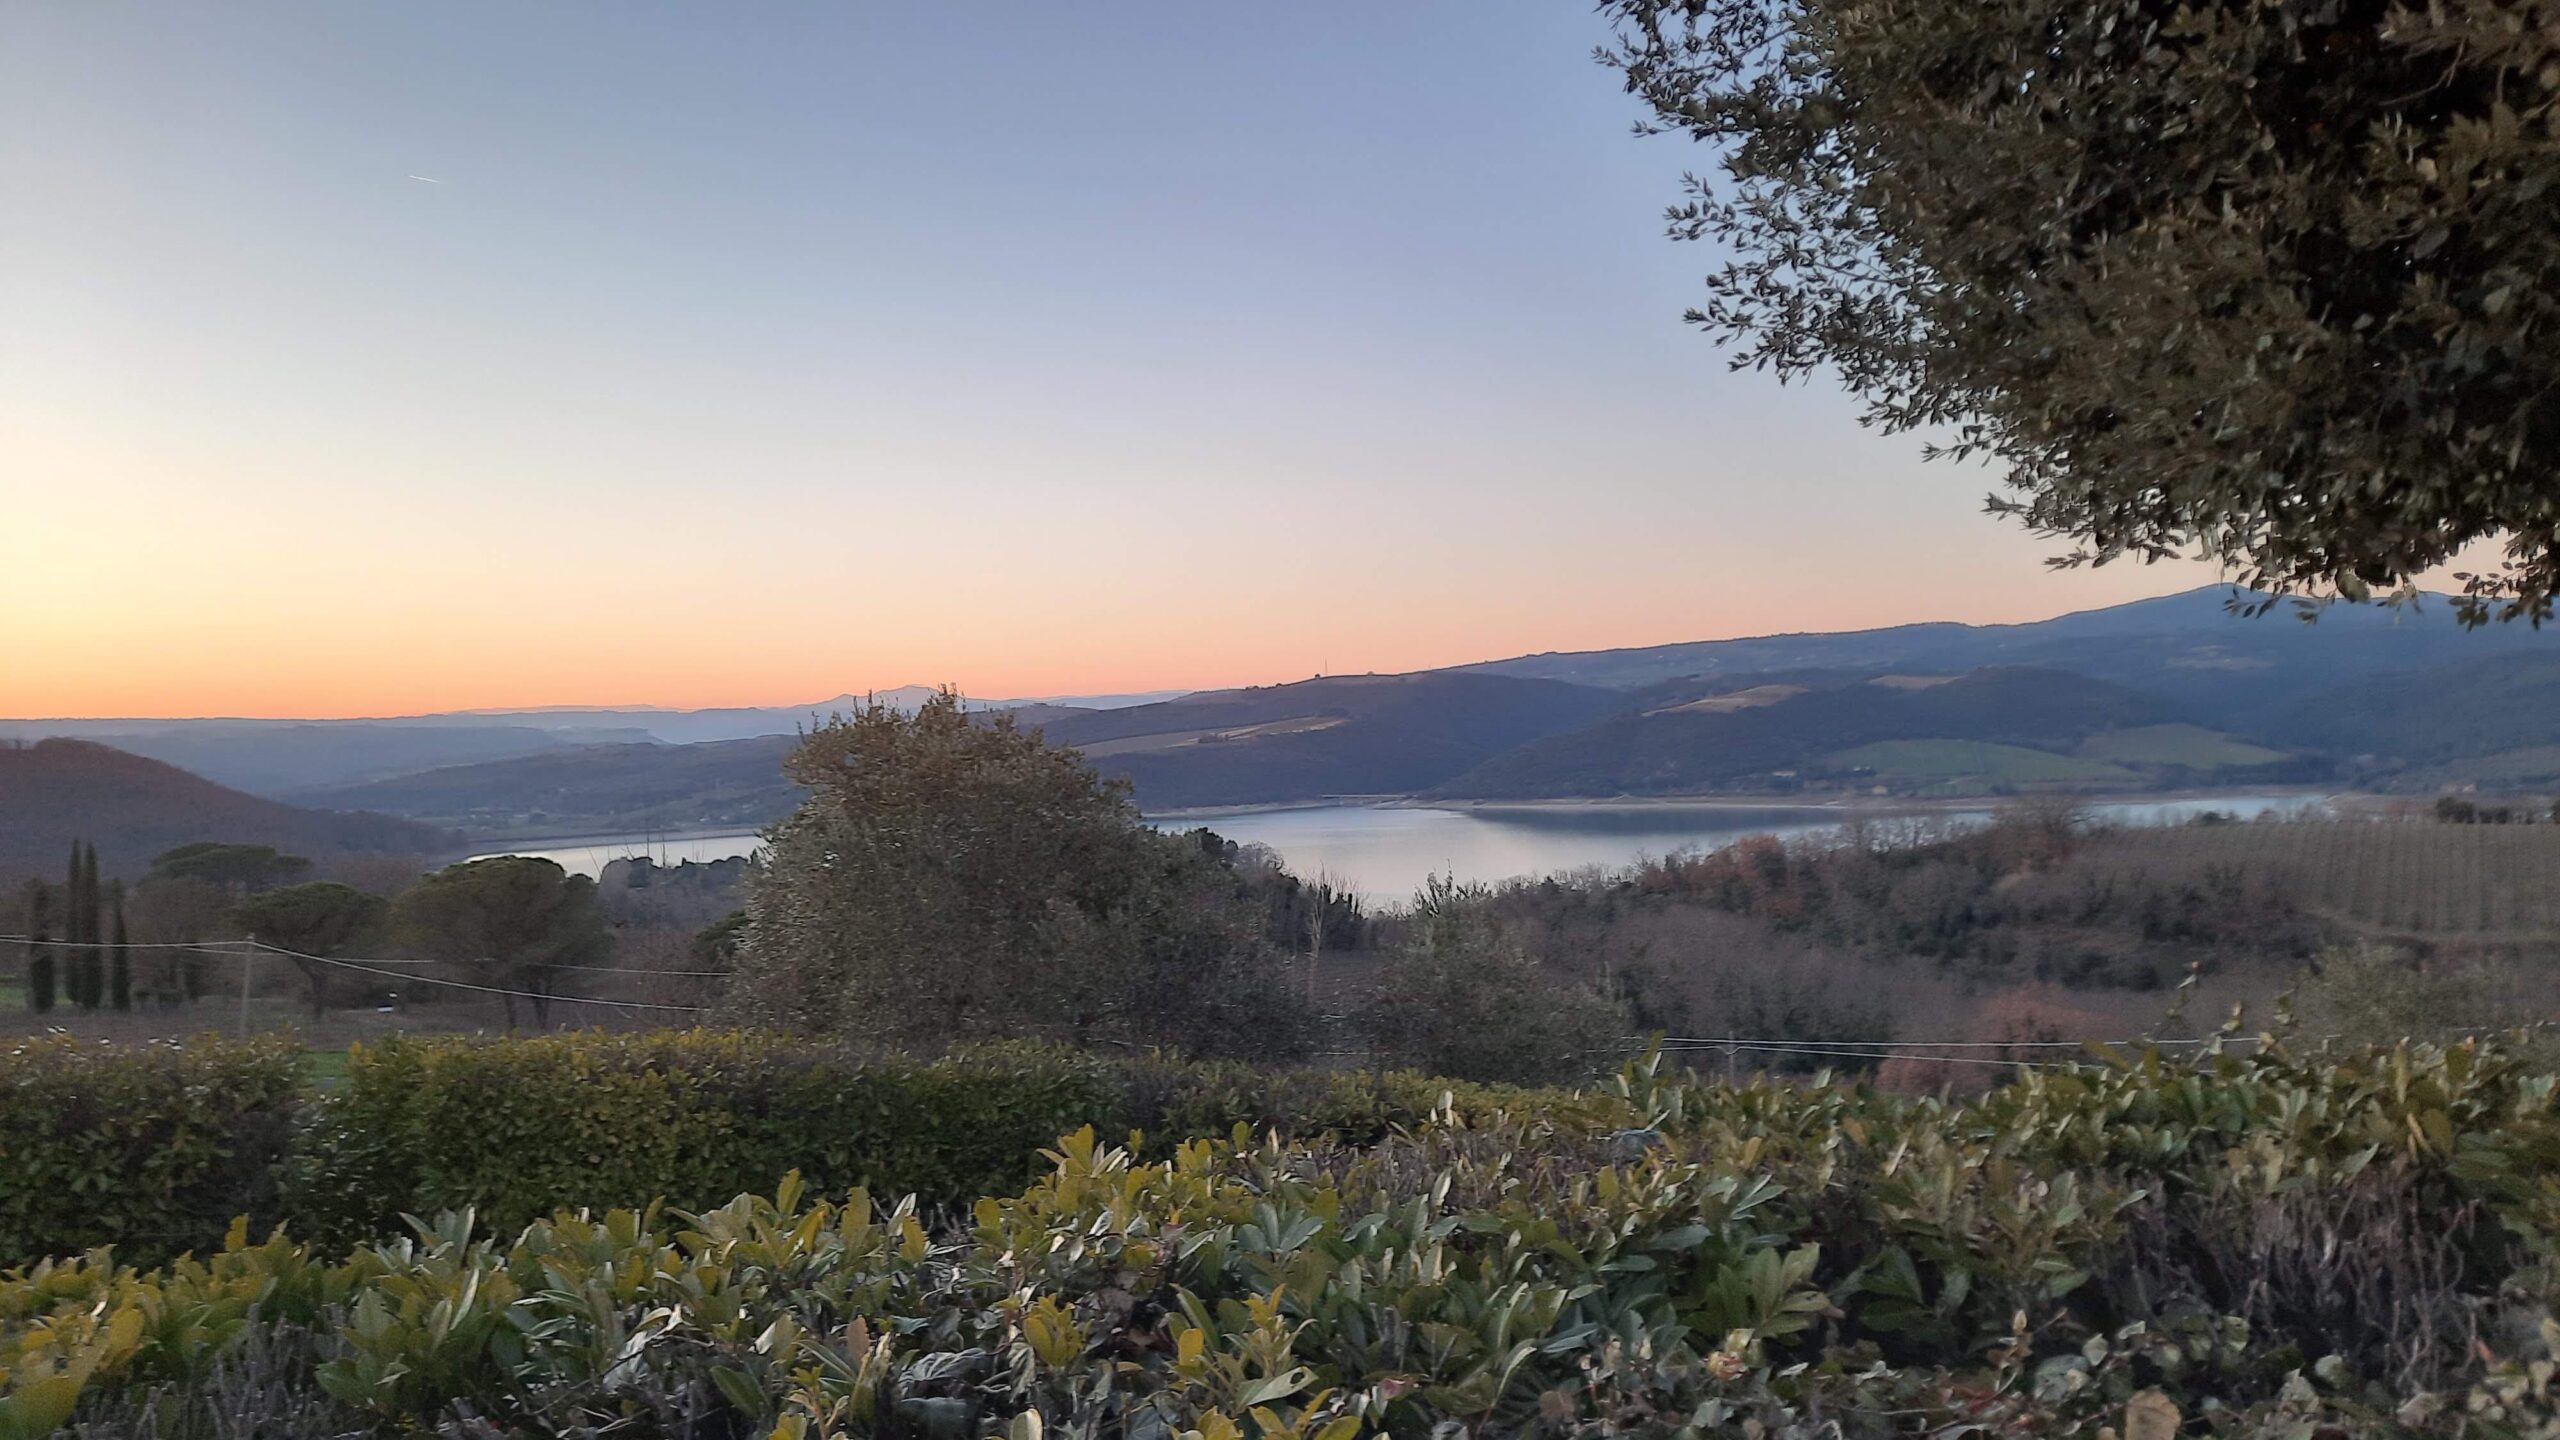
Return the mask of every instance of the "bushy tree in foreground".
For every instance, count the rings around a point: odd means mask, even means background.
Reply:
[[[1593,990],[1553,980],[1504,930],[1493,911],[1491,891],[1435,877],[1416,897],[1404,945],[1387,955],[1366,1020],[1373,1052],[1381,1064],[1471,1080],[1536,1084],[1581,1077],[1612,1067],[1631,1048],[1625,1007]]]
[[[1714,166],[1670,214],[1674,235],[1712,241],[1723,258],[1693,319],[1736,347],[1735,363],[1794,377],[1831,369],[1884,427],[1950,434],[1954,453],[1995,459],[2017,493],[1993,505],[2079,547],[2066,564],[2202,550],[2254,587],[2356,596],[2401,585],[2480,538],[2506,537],[2506,573],[2472,578],[2466,618],[2548,617],[2560,578],[2560,47],[2560,16],[2546,0],[2095,0],[1604,0],[1619,42],[1605,53],[1662,128],[1710,143]]]
[[[1105,782],[1078,756],[999,716],[981,723],[946,692],[907,715],[877,703],[811,731],[787,762],[788,773],[812,793],[799,810],[768,833],[768,861],[754,877],[731,996],[742,1017],[858,1041],[931,1047],[998,1036],[1039,1036],[1071,1042],[1166,1045],[1204,1054],[1282,1056],[1305,1045],[1304,1011],[1263,937],[1267,917],[1217,843],[1160,834],[1143,824],[1124,786]]]
[[[423,879],[390,907],[390,927],[396,938],[422,956],[449,963],[473,984],[503,992],[508,1022],[513,1028],[522,1001],[538,1029],[548,1027],[553,1000],[573,993],[578,974],[609,956],[613,941],[591,877],[568,875],[553,861],[527,856],[504,856],[456,864]]]
[[[325,1008],[332,966],[325,962],[348,953],[381,929],[389,906],[382,898],[337,882],[312,882],[265,891],[240,902],[230,914],[234,929],[292,953],[287,956],[304,974],[311,1013],[317,1018]]]

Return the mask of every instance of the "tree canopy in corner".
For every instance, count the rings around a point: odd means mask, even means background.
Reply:
[[[1603,54],[1653,114],[1645,129],[1688,133],[1716,152],[1670,215],[1674,235],[1713,242],[1720,257],[1693,320],[1733,346],[1735,363],[1793,377],[1830,368],[1886,429],[1927,431],[1938,450],[1995,461],[2010,488],[1991,505],[2074,547],[2058,564],[2203,552],[2252,588],[2356,598],[2398,587],[2485,537],[2505,540],[2503,568],[2466,577],[2465,619],[2549,617],[2560,582],[2560,2],[2520,0],[1605,0],[1616,38]]]

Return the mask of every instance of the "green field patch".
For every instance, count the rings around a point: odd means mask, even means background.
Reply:
[[[2289,758],[2284,752],[2242,742],[2215,731],[2188,724],[2165,724],[2100,731],[2088,737],[2078,748],[2078,754],[2086,759],[2130,765],[2173,766],[2202,770],[2272,764]]]
[[[2139,783],[2142,777],[2127,768],[2099,760],[1989,742],[1940,739],[1879,741],[1826,756],[1825,765],[1835,769],[1873,771],[1882,781],[1936,785],[1969,781],[1990,785]]]

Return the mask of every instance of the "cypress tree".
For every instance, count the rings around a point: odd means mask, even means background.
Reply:
[[[84,872],[84,843],[75,839],[71,847],[63,892],[62,938],[66,943],[60,954],[60,962],[63,999],[75,1007],[81,1004],[83,991],[82,976],[83,970],[81,946],[84,938],[80,919]]]
[[[123,881],[112,882],[109,891],[112,919],[112,949],[109,956],[110,974],[110,1002],[113,1010],[126,1013],[133,1008],[132,973]]]
[[[95,1010],[103,999],[102,955],[100,950],[99,893],[94,847],[83,843],[74,843],[72,913],[68,921],[81,948],[73,952],[74,971],[72,977],[73,1000],[83,1009]]]
[[[50,944],[51,908],[51,889],[40,880],[29,883],[30,934],[33,942],[29,947],[27,998],[30,1010],[41,1015],[52,1011],[56,998],[56,957]]]

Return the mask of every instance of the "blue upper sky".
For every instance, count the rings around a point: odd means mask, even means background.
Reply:
[[[2017,619],[2196,584],[2196,567],[2047,575],[2047,545],[1979,515],[1985,474],[1918,463],[1916,442],[1862,434],[1844,396],[1730,373],[1680,318],[1711,256],[1661,236],[1689,146],[1630,137],[1634,106],[1590,56],[1602,27],[1581,4],[1158,5],[28,4],[0,16],[0,484],[40,544],[0,573],[0,713],[331,713],[549,702],[769,703],[925,680],[999,694],[1225,683],[1519,653],[1924,618]],[[69,587],[88,598],[38,624],[29,603]]]

